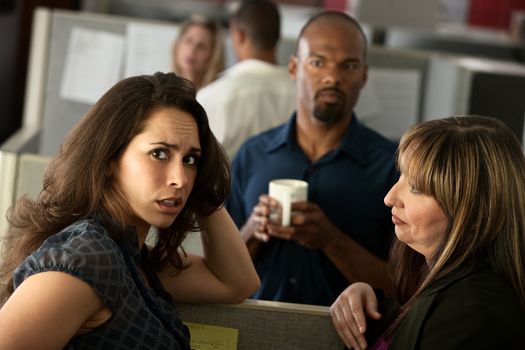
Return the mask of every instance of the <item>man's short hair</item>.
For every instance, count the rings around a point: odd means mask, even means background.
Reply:
[[[298,37],[296,42],[295,51],[296,55],[298,49],[299,43],[305,32],[308,27],[319,20],[324,19],[342,20],[354,25],[358,29],[362,36],[364,44],[364,56],[366,60],[366,57],[368,44],[366,35],[362,27],[358,21],[353,17],[343,12],[334,10],[328,10],[319,13],[310,18],[304,25],[301,29]]]
[[[249,39],[257,48],[265,50],[274,49],[276,46],[280,37],[280,14],[277,6],[273,1],[265,0],[246,0],[241,3],[239,8],[235,14],[231,17],[231,22],[233,23],[246,33]]]

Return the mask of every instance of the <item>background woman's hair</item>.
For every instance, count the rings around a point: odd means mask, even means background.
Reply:
[[[66,137],[57,155],[46,169],[43,180],[43,189],[35,200],[25,197],[21,198],[7,214],[11,226],[5,241],[4,259],[0,262],[0,276],[2,283],[7,284],[7,297],[12,291],[12,273],[22,260],[39,247],[45,239],[81,219],[92,216],[100,218],[113,239],[119,241],[123,237],[125,220],[130,215],[130,208],[112,178],[111,164],[116,162],[134,136],[142,131],[149,116],[158,108],[173,107],[186,112],[194,117],[198,126],[202,155],[199,161],[195,184],[184,208],[169,228],[159,230],[158,241],[148,258],[154,269],[158,270],[169,263],[178,269],[184,268],[178,249],[187,232],[200,230],[198,223],[222,205],[229,192],[230,179],[229,166],[226,155],[210,130],[206,113],[195,98],[195,90],[191,82],[172,73],[157,73],[151,76],[146,75],[128,78],[119,82],[103,95]],[[141,179],[135,179],[139,184]]]
[[[181,73],[180,68],[176,60],[177,56],[176,54],[180,42],[184,34],[193,26],[199,26],[205,29],[211,34],[213,41],[212,53],[208,64],[208,68],[205,72],[201,86],[204,86],[217,79],[219,73],[223,71],[225,67],[224,50],[224,42],[223,31],[220,24],[216,20],[198,15],[194,15],[182,23],[177,37],[172,46],[172,68],[175,73],[180,75]]]
[[[412,127],[401,139],[398,151],[398,164],[402,172],[419,191],[434,198],[443,210],[449,221],[444,241],[428,264],[423,256],[397,240],[391,251],[391,265],[396,286],[398,299],[403,306],[402,312],[389,331],[394,331],[425,288],[441,277],[461,268],[467,269],[480,262],[487,262],[511,284],[525,309],[525,158],[519,141],[509,128],[496,118],[476,116],[462,116],[432,120]]]

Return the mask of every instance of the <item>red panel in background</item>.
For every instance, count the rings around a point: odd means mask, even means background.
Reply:
[[[346,9],[346,0],[324,0],[323,2],[324,4],[323,5],[325,9],[334,10],[345,11]]]
[[[525,0],[470,0],[470,7],[468,17],[468,24],[474,26],[479,26],[504,29],[508,29],[509,27],[512,12],[516,10],[525,10]]]

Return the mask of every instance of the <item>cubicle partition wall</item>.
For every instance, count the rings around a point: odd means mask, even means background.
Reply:
[[[525,145],[525,130],[524,126],[525,110],[525,65],[509,62],[474,58],[434,55],[429,66],[429,74],[432,78],[427,80],[424,101],[423,121],[451,115],[465,115],[474,114],[491,116],[501,120],[514,131],[519,140]]]
[[[173,23],[167,23],[113,16],[78,12],[56,11],[53,15],[47,80],[45,81],[46,93],[43,115],[39,153],[45,155],[54,155],[65,135],[80,119],[94,102],[108,89],[124,77],[170,70],[170,48],[179,28]]]
[[[402,134],[412,125],[422,120],[426,81],[428,80],[428,70],[431,54],[426,52],[410,50],[389,49],[378,46],[371,46],[368,51],[367,60],[369,67],[368,80],[362,92],[356,108],[357,115],[366,125],[376,130],[386,137],[395,141],[399,140]]]
[[[177,306],[181,319],[190,326],[190,330],[192,334],[192,348],[236,349],[232,346],[235,342],[238,350],[262,349],[315,350],[319,349],[328,350],[343,350],[344,346],[333,328],[328,307],[256,300],[247,300],[239,305],[209,305],[181,304]]]
[[[23,128],[17,132],[0,147],[0,235],[4,233],[8,227],[5,214],[16,198],[25,193],[35,196],[42,187],[41,176],[45,165],[57,151],[64,137],[103,93],[116,82],[126,76],[140,74],[152,73],[152,70],[169,71],[169,51],[179,27],[174,23],[79,12],[40,8],[35,12],[30,55],[30,63],[24,110]],[[153,46],[150,39],[152,35],[156,35],[156,39],[165,39],[161,44]],[[28,171],[34,167],[39,171]],[[159,55],[158,50],[165,50]]]
[[[45,100],[45,83],[47,75],[47,67],[49,47],[49,42],[51,34],[51,10],[39,9],[34,15],[31,38],[31,46],[24,103],[22,127],[0,146],[0,238],[8,228],[5,213],[17,197],[16,188],[16,182],[18,178],[18,155],[24,152],[37,153],[38,147],[43,105]]]
[[[523,62],[523,45],[512,40],[508,32],[479,28],[468,28],[464,26],[449,24],[444,24],[433,30],[428,30],[416,31],[403,28],[391,28],[387,33],[385,43],[385,47],[405,49],[415,49],[461,55],[465,55],[504,60],[513,61],[519,61]]]
[[[0,147],[0,239],[8,228],[8,224],[6,216],[8,208],[12,206],[16,198],[26,194],[36,195],[42,187],[42,176],[45,165],[49,161],[49,157],[42,156],[35,154],[38,149],[39,131],[33,127],[26,127],[17,132]],[[28,169],[27,163],[35,160],[40,171],[33,171],[26,173],[22,173],[21,169]],[[26,155],[34,155],[27,158],[23,156]]]

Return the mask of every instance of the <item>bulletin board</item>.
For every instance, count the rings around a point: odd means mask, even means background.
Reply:
[[[67,132],[76,124],[103,92],[125,76],[129,68],[129,56],[125,53],[138,41],[136,36],[133,42],[129,41],[130,25],[134,28],[159,29],[166,40],[164,46],[170,47],[178,29],[176,24],[165,23],[118,16],[57,10],[53,12],[50,28],[47,76],[44,82],[45,86],[44,104],[42,116],[42,126],[38,153],[47,156],[54,155]],[[159,65],[158,71],[167,71],[166,62],[169,62],[169,53],[164,56],[164,64]],[[174,33],[173,38],[169,38],[166,33]],[[152,74],[154,71],[147,71],[141,74]],[[100,90],[101,84],[108,85]],[[83,85],[86,91],[82,91]],[[97,97],[97,87],[99,92]]]

